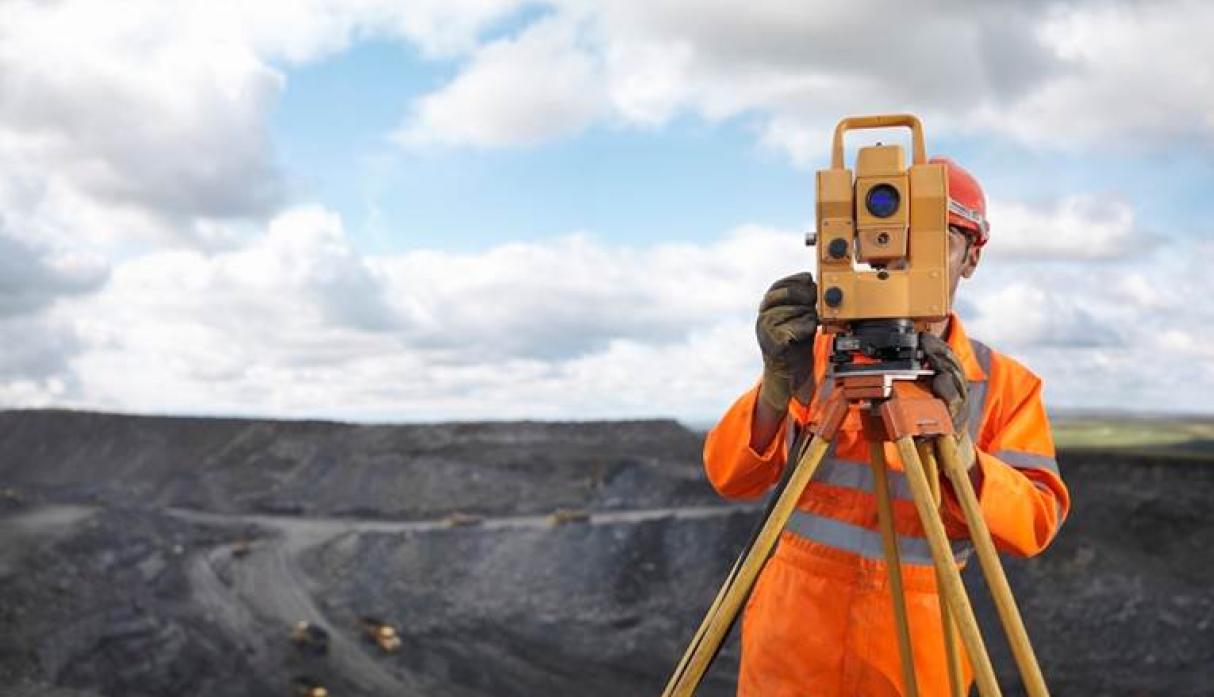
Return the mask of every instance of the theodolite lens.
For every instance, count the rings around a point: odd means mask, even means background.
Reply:
[[[887,218],[894,214],[898,209],[900,202],[900,195],[897,189],[889,184],[879,184],[869,189],[866,196],[865,205],[870,214],[879,218]]]

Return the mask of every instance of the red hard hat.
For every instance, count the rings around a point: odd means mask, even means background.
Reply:
[[[976,246],[983,246],[989,239],[989,223],[986,218],[986,200],[980,184],[968,171],[947,157],[934,156],[928,162],[944,164],[948,173],[949,193],[949,208],[948,223],[970,231]]]

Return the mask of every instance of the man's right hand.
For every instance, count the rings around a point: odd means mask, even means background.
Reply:
[[[761,402],[782,415],[787,411],[790,398],[813,375],[813,346],[818,323],[817,307],[817,288],[810,273],[802,272],[777,281],[766,293],[759,308],[756,331],[764,362],[764,371],[759,396]]]

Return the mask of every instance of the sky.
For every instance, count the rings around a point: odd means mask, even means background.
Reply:
[[[813,172],[828,165],[829,134],[844,115],[910,111],[922,117],[929,151],[961,161],[985,186],[993,235],[974,278],[962,282],[956,304],[969,332],[1043,376],[1049,408],[1214,414],[1214,226],[1206,201],[1214,186],[1214,4],[1199,2],[870,2],[670,0],[332,0],[53,2],[6,0],[0,14],[0,408],[59,407],[142,413],[404,421],[671,417],[709,423],[757,379],[761,366],[753,322],[762,292],[777,278],[813,267],[803,234],[814,226]],[[897,142],[903,133],[849,136],[849,152],[875,138]]]

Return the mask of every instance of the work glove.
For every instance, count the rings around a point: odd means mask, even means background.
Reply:
[[[765,294],[761,303],[756,324],[756,332],[764,363],[764,372],[759,394],[759,400],[782,414],[787,410],[790,398],[812,376],[814,338],[818,327],[817,302],[817,288],[810,273],[803,272],[778,280]]]
[[[969,412],[968,384],[961,364],[949,346],[942,338],[930,333],[922,333],[920,337],[920,343],[927,364],[936,374],[932,376],[931,385],[932,392],[946,404],[954,427],[954,438],[963,462],[971,468],[975,460],[974,449],[968,434],[967,423]]]

